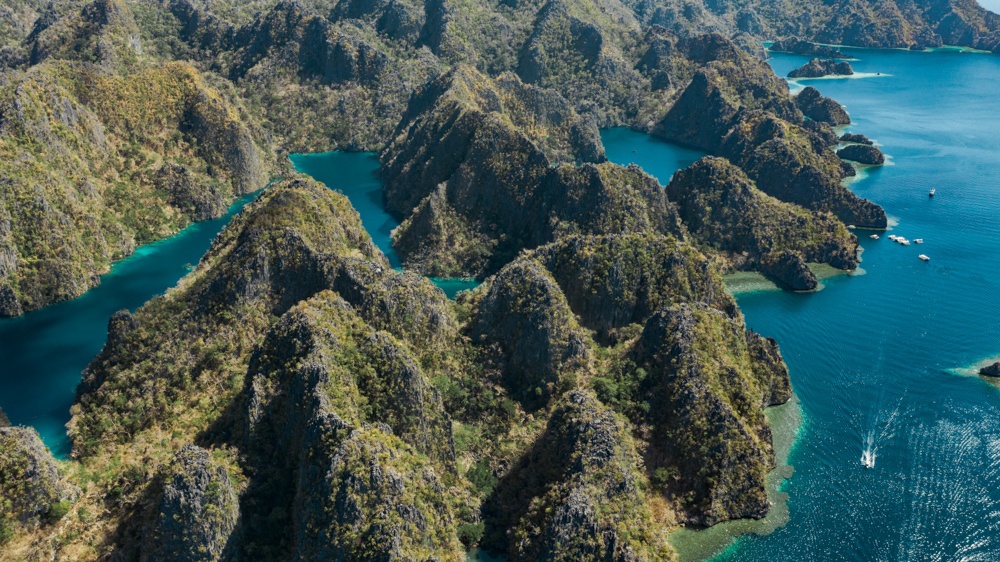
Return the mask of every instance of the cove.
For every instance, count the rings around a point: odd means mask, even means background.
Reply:
[[[192,224],[174,236],[138,248],[132,256],[113,265],[110,272],[101,277],[101,283],[77,299],[54,304],[17,318],[0,320],[0,406],[15,425],[33,426],[56,457],[67,458],[71,450],[65,426],[70,418],[70,410],[82,372],[105,344],[108,319],[119,309],[134,310],[150,299],[174,286],[205,253],[218,233],[255,195],[247,195],[236,201],[221,218]]]
[[[327,186],[344,194],[359,213],[363,225],[376,245],[387,257],[392,267],[402,269],[402,261],[392,246],[391,233],[400,223],[384,209],[381,184],[378,178],[379,163],[375,153],[368,153],[335,151],[323,153],[290,154],[289,158],[295,170],[308,175]],[[432,282],[444,291],[449,298],[454,298],[459,291],[476,288],[480,283],[473,279],[454,278],[450,279],[429,278]]]
[[[845,105],[854,123],[847,129],[870,136],[891,157],[895,165],[869,169],[850,188],[884,207],[893,220],[892,232],[911,239],[925,238],[923,246],[902,247],[884,237],[874,241],[861,231],[865,275],[827,278],[824,291],[808,294],[754,290],[737,295],[749,327],[778,340],[801,404],[802,424],[787,456],[795,471],[778,489],[787,495],[788,523],[765,534],[741,534],[738,526],[724,537],[705,532],[700,548],[681,553],[684,560],[753,561],[847,560],[1000,560],[1000,397],[1000,390],[967,368],[1000,354],[1000,186],[994,173],[1000,148],[1000,106],[994,88],[1000,81],[1000,57],[949,50],[917,52],[844,48],[857,72],[884,74],[877,79],[833,79],[804,82]],[[780,76],[808,61],[808,57],[775,53],[770,62]],[[876,457],[873,469],[859,461],[866,450]],[[608,146],[608,155],[632,150]],[[916,258],[921,252],[932,258],[927,264]]]

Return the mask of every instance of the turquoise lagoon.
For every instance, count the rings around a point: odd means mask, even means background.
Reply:
[[[393,268],[401,269],[401,260],[392,246],[391,239],[392,230],[399,225],[398,221],[384,209],[380,182],[377,176],[379,163],[375,153],[352,153],[336,152],[289,155],[294,167],[298,171],[309,175],[331,188],[342,192],[360,214],[363,225],[376,245],[387,257]],[[449,298],[454,298],[459,291],[475,288],[480,283],[473,279],[451,278],[443,279],[431,278],[432,282],[444,291]]]

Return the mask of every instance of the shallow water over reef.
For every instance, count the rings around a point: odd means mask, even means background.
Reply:
[[[752,290],[737,297],[750,327],[779,341],[801,404],[803,422],[788,459],[795,472],[780,488],[788,497],[788,523],[766,535],[748,534],[734,540],[713,530],[685,540],[697,547],[682,549],[683,558],[727,561],[876,560],[1000,560],[1000,390],[967,368],[1000,354],[1000,187],[995,170],[1000,152],[1000,101],[995,92],[1000,79],[1000,57],[946,50],[924,53],[845,48],[856,71],[883,76],[867,79],[800,80],[844,104],[854,121],[848,130],[869,135],[892,157],[893,166],[872,169],[850,187],[860,195],[880,203],[897,222],[892,232],[926,243],[905,247],[860,231],[866,275],[830,277],[823,291],[810,294]],[[775,53],[771,63],[780,76],[808,61],[808,57]],[[628,144],[617,146],[606,139],[609,154],[631,153]],[[923,253],[932,259],[926,263],[916,258]],[[861,462],[866,450],[871,469]]]

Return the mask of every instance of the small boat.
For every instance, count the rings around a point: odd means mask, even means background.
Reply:
[[[902,239],[899,243],[903,245],[904,246],[908,246],[910,245],[910,241],[905,239]]]
[[[888,238],[893,241],[897,241],[899,237],[898,236],[894,234],[890,234],[889,236],[888,234]]]
[[[876,457],[873,451],[868,450],[864,450],[862,455],[861,460],[862,465],[869,469],[874,467]]]
[[[929,190],[929,197],[933,197],[935,195],[936,191],[935,187]]]
[[[930,261],[930,258],[926,255],[922,254],[918,256],[919,259],[926,262]]]
[[[847,228],[851,230],[853,230],[857,227],[856,226],[852,224],[853,225],[847,225]]]
[[[916,244],[923,244],[924,240],[921,238],[917,238],[919,239],[915,239],[914,242]]]
[[[878,234],[873,234],[869,236],[871,237],[870,238],[874,240],[878,240],[880,238]]]

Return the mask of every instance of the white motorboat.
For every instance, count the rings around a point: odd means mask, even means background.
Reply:
[[[878,234],[873,234],[869,236],[871,237],[870,238],[874,240],[878,240],[880,238]]]
[[[930,261],[930,258],[926,255],[922,254],[918,256],[919,259],[926,262]]]
[[[862,452],[861,461],[862,465],[869,469],[874,467],[876,455],[873,451],[867,449]]]
[[[919,239],[915,239],[914,242],[916,244],[923,244],[924,240],[921,238],[917,238]]]

